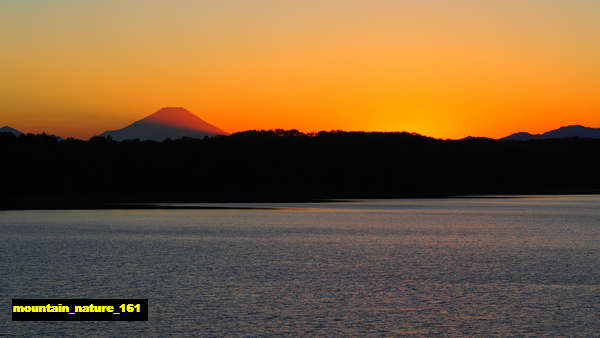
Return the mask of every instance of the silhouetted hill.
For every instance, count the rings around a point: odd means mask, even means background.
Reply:
[[[23,133],[15,129],[8,126],[3,126],[5,127],[0,128],[0,133],[9,133],[13,134],[17,136],[22,134]]]
[[[520,141],[527,140],[538,139],[540,135],[535,135],[525,132],[518,132],[503,138],[500,140],[513,140]]]
[[[25,134],[20,131],[10,127],[6,126],[1,128],[0,129],[0,133],[10,133],[16,136],[25,135]],[[55,139],[59,141],[62,141],[63,139],[62,137],[54,135],[48,135],[44,133],[43,134],[39,134],[41,135],[50,137]]]
[[[314,134],[304,134],[294,130],[251,131],[203,139],[186,138],[161,142],[149,141],[113,141],[97,136],[88,141],[69,139],[59,142],[49,136],[0,134],[0,147],[3,151],[3,161],[12,165],[0,166],[1,176],[5,178],[0,196],[0,208],[88,208],[123,202],[181,202],[302,201],[339,198],[372,198],[435,197],[486,194],[543,194],[600,193],[600,179],[594,154],[600,153],[600,139],[554,139],[517,142],[480,140],[446,141],[405,133],[322,132]]]
[[[571,138],[571,137],[586,138],[591,138],[600,139],[600,128],[590,128],[578,125],[574,125],[570,126],[562,127],[561,128],[547,132],[543,134],[531,134],[526,132],[522,132],[516,133],[506,137],[502,138],[502,140],[517,140],[521,141],[523,140],[546,139]]]
[[[207,136],[228,135],[224,131],[204,121],[190,112],[183,108],[177,107],[167,107],[161,109],[153,114],[130,125],[122,129],[105,132],[99,136],[108,137],[118,141],[130,139],[150,140],[161,141],[168,139],[178,139],[183,137],[202,138]]]
[[[486,137],[479,137],[467,136],[467,137],[457,140],[460,141],[495,141],[495,139]]]

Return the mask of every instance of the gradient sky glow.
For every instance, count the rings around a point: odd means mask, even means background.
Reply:
[[[46,132],[68,137],[88,138],[108,129],[118,129],[165,106],[183,106],[209,122],[229,132],[251,129],[294,128],[304,131],[340,129],[351,130],[410,131],[441,138],[459,138],[469,135],[501,137],[517,131],[542,132],[572,123],[600,128],[600,0],[371,0],[221,0],[217,1],[149,0],[1,0],[0,7],[0,123],[27,132]]]

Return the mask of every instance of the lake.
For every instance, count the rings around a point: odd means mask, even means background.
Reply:
[[[600,331],[600,196],[556,196],[508,197],[490,198],[378,200],[287,204],[226,204],[235,209],[0,211],[0,334],[35,335],[159,336],[178,335],[437,335],[597,335]],[[149,298],[149,322],[11,322],[10,306],[11,298]],[[209,207],[222,205],[200,204],[183,206]]]

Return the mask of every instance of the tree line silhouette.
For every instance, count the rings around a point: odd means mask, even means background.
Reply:
[[[24,135],[0,134],[0,145],[2,160],[2,194],[0,208],[58,208],[103,207],[114,203],[177,202],[303,201],[350,198],[446,197],[459,195],[600,193],[600,178],[597,157],[600,152],[600,140],[574,138],[525,141],[501,141],[478,139],[460,141],[442,140],[406,133],[354,132],[335,131],[306,134],[293,130],[271,130],[267,131],[248,131],[225,136],[201,139],[186,138],[161,142],[132,140],[119,142],[97,136],[87,141],[73,139],[60,140],[44,135]]]

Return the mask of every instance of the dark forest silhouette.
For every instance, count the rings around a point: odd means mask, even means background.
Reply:
[[[578,138],[522,141],[500,141],[476,139],[460,141],[445,141],[407,133],[325,132],[306,134],[295,131],[250,131],[212,138],[153,141],[115,141],[99,137],[86,141],[71,139],[60,141],[45,135],[24,135],[0,134],[0,147],[2,155],[2,187],[1,208],[57,208],[102,207],[115,203],[156,202],[186,202],[301,201],[342,198],[439,197],[478,194],[600,193],[600,171],[596,159],[600,151],[600,140]]]

